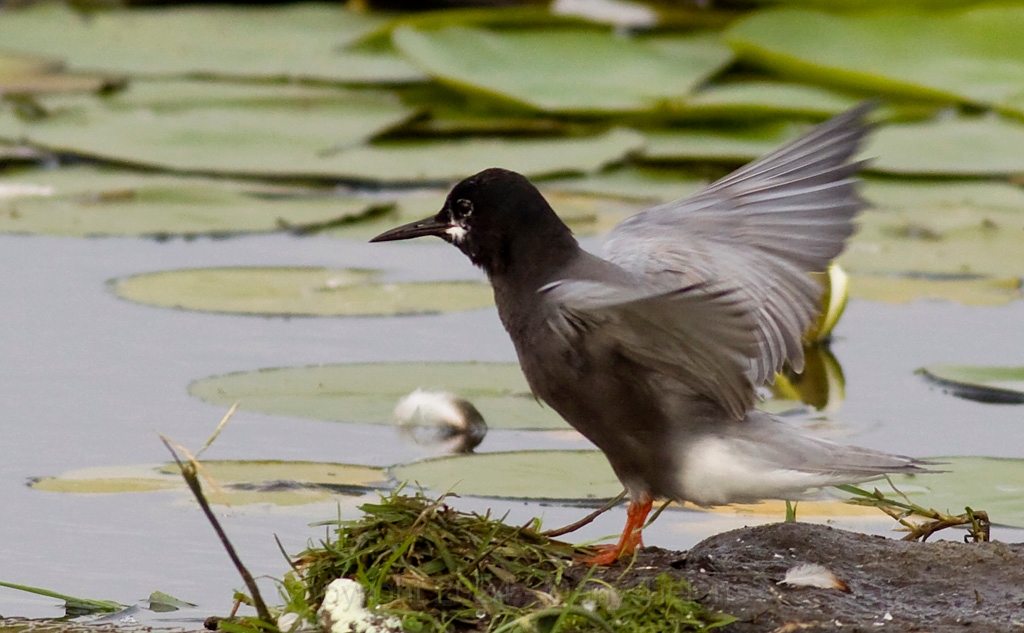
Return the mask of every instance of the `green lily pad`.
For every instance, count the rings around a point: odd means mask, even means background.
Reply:
[[[1021,299],[1021,277],[1000,278],[981,276],[963,276],[937,277],[902,275],[854,274],[850,283],[850,296],[859,299],[895,304],[901,304],[919,300],[944,300],[972,306],[1002,306]]]
[[[890,475],[894,485],[914,503],[924,507],[952,514],[961,514],[967,506],[976,511],[987,511],[991,521],[995,524],[1024,528],[1024,460],[983,457],[934,457],[941,465],[936,467],[944,471],[923,475]],[[875,487],[890,496],[898,498],[885,483],[879,482]],[[872,486],[860,486],[868,490]]]
[[[818,86],[778,82],[758,81],[737,81],[704,87],[685,100],[686,113],[705,117],[737,119],[755,119],[768,115],[780,115],[825,118],[848,110],[859,102],[857,98]]]
[[[1024,204],[1024,190],[1004,183],[958,182],[933,183],[904,181],[900,182],[869,181],[865,189],[866,196],[877,206],[858,216],[860,229],[838,262],[851,273],[863,273],[927,275],[953,275],[957,277],[986,275],[1001,279],[1014,276],[1024,276],[1024,214],[1019,213]]]
[[[25,142],[53,151],[75,154],[106,160],[171,170],[223,174],[338,177],[344,175],[332,167],[333,158],[341,149],[364,142],[375,135],[406,120],[413,113],[390,94],[375,92],[339,92],[334,100],[310,100],[304,97],[264,99],[266,89],[253,89],[252,103],[240,100],[238,87],[204,89],[205,99],[194,101],[194,107],[160,108],[144,107],[132,108],[115,99],[105,102],[95,99],[58,101],[50,116],[28,122],[0,111],[0,137]],[[219,91],[223,95],[219,100],[213,95]]]
[[[464,90],[477,91],[539,110],[568,113],[618,113],[652,111],[664,107],[670,101],[683,99],[700,83],[726,66],[732,60],[731,52],[712,35],[696,35],[650,38],[632,38],[593,29],[544,29],[498,32],[459,27],[425,30],[401,27],[394,30],[392,36],[395,45],[414,63],[439,80]]]
[[[348,83],[395,83],[425,80],[424,74],[390,51],[349,51],[345,45],[380,27],[387,19],[371,13],[348,11],[338,5],[301,3],[271,8],[235,8],[200,6],[184,8],[95,12],[86,20],[64,5],[42,5],[19,11],[6,11],[0,25],[0,39],[5,49],[65,58],[77,69],[103,70],[142,75],[190,75],[265,78],[311,79]]]
[[[378,202],[364,198],[343,198],[308,189],[262,186],[250,183],[106,170],[89,167],[69,167],[58,169],[41,169],[0,176],[0,232],[87,236],[112,235],[131,236],[218,235],[289,230],[301,231],[357,221],[380,212],[384,207]]]
[[[507,429],[568,429],[566,423],[553,411],[540,405],[533,397],[517,363],[414,363],[377,363],[278,368],[214,376],[193,382],[189,387],[189,394],[216,405],[229,406],[237,401],[241,409],[271,414],[364,424],[393,424],[392,411],[399,400],[417,389],[450,391],[472,402],[481,413],[490,428]]]
[[[63,63],[59,60],[48,57],[0,52],[0,95],[40,95],[73,92],[95,92],[118,85],[123,82],[120,78],[96,74],[68,73],[64,72]]]
[[[598,451],[519,451],[515,452],[487,453],[432,459],[395,467],[391,471],[392,476],[399,481],[415,484],[437,493],[450,491],[460,495],[520,499],[557,500],[590,500],[611,498],[619,494],[623,488],[604,455]]]
[[[338,489],[347,492],[369,491],[386,484],[388,476],[384,469],[357,465],[314,462],[267,461],[201,461],[201,474],[217,486],[204,485],[208,501],[217,504],[240,505],[255,503],[269,503],[277,505],[297,505],[334,499]],[[31,488],[42,491],[85,494],[144,492],[160,490],[188,490],[176,464],[88,468],[70,472],[57,477],[40,478],[32,481]]]
[[[651,204],[661,203],[679,199],[692,195],[708,184],[707,180],[698,178],[678,170],[662,169],[651,167],[624,166],[581,177],[565,178],[547,181],[541,186],[543,192],[555,191],[615,198],[627,201],[645,202]]]
[[[942,119],[931,122],[895,124],[884,126],[871,136],[861,155],[872,158],[868,168],[873,171],[890,173],[938,176],[996,176],[1024,173],[1024,152],[1019,151],[1024,144],[1024,122],[990,116],[983,117]]]
[[[647,142],[641,155],[644,159],[652,161],[707,161],[746,162],[766,154],[805,132],[808,126],[792,123],[780,123],[723,130],[694,129],[651,132],[647,134]]]
[[[917,370],[921,375],[940,386],[943,390],[955,396],[980,402],[1002,404],[1024,404],[1024,367],[973,366],[965,365],[934,365]]]
[[[487,168],[498,166],[535,178],[572,173],[590,173],[621,160],[644,145],[643,135],[628,129],[614,129],[605,133],[585,137],[526,139],[479,138],[438,141],[409,141],[381,143],[356,147],[332,155],[279,167],[277,173],[345,178],[366,181],[407,183],[420,182],[454,182]]]
[[[803,80],[862,89],[930,98],[955,99],[1024,114],[1024,46],[1024,6],[992,5],[938,12],[889,7],[884,11],[856,14],[833,14],[812,10],[783,8],[757,12],[733,24],[724,35],[740,56]]]
[[[493,306],[493,295],[489,285],[477,282],[432,282],[376,283],[380,271],[295,267],[232,267],[163,271],[118,279],[111,282],[112,289],[119,297],[139,303],[162,307],[220,313],[285,316],[353,316],[426,314],[483,308]]]

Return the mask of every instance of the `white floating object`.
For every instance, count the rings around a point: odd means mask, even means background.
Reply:
[[[812,587],[828,589],[835,589],[846,592],[850,591],[848,585],[836,576],[827,568],[819,564],[809,563],[795,566],[787,571],[783,580],[778,583],[796,587]]]
[[[365,608],[365,595],[363,587],[356,581],[346,578],[333,580],[327,587],[324,599],[318,613],[318,617],[323,630],[333,633],[398,633],[402,632],[400,620],[395,617],[384,618],[372,613]]]
[[[404,435],[413,439],[416,443],[428,445],[440,444],[455,440],[451,448],[452,452],[471,452],[483,439],[487,431],[487,426],[482,416],[472,403],[449,392],[436,392],[417,389],[398,402],[394,410],[394,417]]]

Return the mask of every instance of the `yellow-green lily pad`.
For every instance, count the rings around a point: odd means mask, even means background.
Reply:
[[[956,99],[1024,114],[1024,46],[1024,7],[1007,4],[991,4],[944,11],[930,11],[889,6],[883,11],[839,14],[807,9],[782,8],[756,12],[734,23],[724,36],[741,57],[809,82],[842,85],[858,89],[940,99]]]
[[[594,500],[614,497],[623,490],[623,486],[616,477],[603,453],[596,451],[519,451],[514,452],[488,453],[431,459],[395,467],[391,471],[392,476],[399,481],[421,486],[433,492],[440,493],[450,491],[461,495],[470,496],[544,500]]]
[[[799,135],[807,129],[806,125],[785,122],[773,124],[748,126],[723,130],[705,129],[685,129],[651,132],[647,134],[647,142],[641,154],[644,159],[652,161],[719,161],[739,163],[749,161],[766,154]]]
[[[841,113],[853,107],[859,102],[857,98],[819,86],[771,81],[760,81],[753,80],[731,82],[703,87],[685,100],[686,113],[703,117],[722,119],[757,119],[768,114],[823,118]]]
[[[387,484],[388,476],[384,469],[357,465],[315,462],[264,461],[202,461],[200,472],[205,479],[205,494],[211,503],[233,505],[268,503],[276,505],[296,505],[331,500],[340,491],[348,493],[373,490]],[[30,486],[40,491],[85,494],[100,494],[146,492],[162,490],[188,490],[175,463],[159,465],[143,465],[88,468],[69,472],[57,477],[37,478]]]
[[[986,511],[993,524],[1017,527],[1024,527],[1024,459],[1013,459],[969,456],[934,457],[941,472],[917,475],[891,475],[891,479],[896,488],[917,505],[956,515],[964,512],[966,507],[979,511]],[[884,482],[860,486],[866,489],[876,488],[890,496],[900,499]]]
[[[65,58],[76,69],[103,70],[150,76],[217,76],[270,79],[309,79],[347,83],[399,83],[425,80],[425,75],[391,51],[350,51],[345,45],[382,26],[388,18],[368,12],[349,11],[337,4],[298,3],[285,6],[257,8],[201,6],[95,12],[85,19],[68,6],[42,4],[18,11],[8,9],[0,23],[0,39],[5,49]]]
[[[992,116],[979,117],[945,118],[934,121],[892,124],[881,127],[870,137],[862,155],[871,159],[867,167],[873,171],[907,175],[952,176],[999,176],[1024,173],[1024,121]]]
[[[472,402],[481,413],[490,429],[568,429],[567,424],[553,411],[539,404],[532,395],[517,363],[413,363],[375,363],[276,368],[214,376],[193,382],[189,387],[189,393],[215,405],[228,406],[237,401],[241,409],[271,414],[364,424],[393,424],[392,413],[398,401],[416,389],[449,391]]]
[[[918,373],[939,386],[945,391],[957,397],[980,402],[999,404],[1024,404],[1024,367],[949,365],[939,364],[918,369]]]
[[[311,100],[304,97],[266,99],[267,88],[253,88],[252,101],[241,100],[238,87],[209,90],[189,107],[130,107],[130,100],[67,99],[54,101],[48,116],[28,121],[0,111],[0,136],[49,150],[122,163],[179,171],[251,176],[258,175],[337,178],[347,175],[333,166],[336,154],[404,121],[414,113],[390,94],[379,92],[337,92],[336,98]]]
[[[850,295],[855,298],[894,304],[901,304],[919,300],[944,300],[972,306],[1002,306],[1018,300],[1022,297],[1022,282],[1020,277],[959,276],[935,277],[911,275],[854,274],[850,283]]]
[[[156,272],[118,279],[111,282],[112,289],[119,297],[139,303],[161,307],[220,313],[286,316],[353,316],[425,314],[484,308],[494,305],[490,286],[477,282],[418,282],[378,283],[379,271],[304,267],[229,267],[225,268],[191,269]]]
[[[850,273],[905,274],[955,275],[960,276],[987,275],[1000,279],[1024,275],[1024,215],[1020,211],[1024,206],[1024,190],[1004,183],[873,181],[865,187],[866,197],[876,206],[858,216],[860,229],[838,262]]]
[[[342,198],[321,191],[298,188],[260,186],[248,183],[98,169],[90,167],[69,167],[57,169],[41,169],[0,176],[0,232],[87,236],[113,235],[132,236],[218,235],[289,230],[301,231],[358,221],[383,210],[380,203],[364,198]]]
[[[395,29],[391,35],[395,45],[415,64],[439,80],[464,90],[478,92],[540,110],[569,113],[619,113],[651,111],[666,107],[669,102],[682,100],[701,82],[731,62],[732,52],[711,34],[648,38],[628,37],[605,30],[585,29],[539,29],[499,32],[455,26],[433,30],[418,30],[407,26]]]

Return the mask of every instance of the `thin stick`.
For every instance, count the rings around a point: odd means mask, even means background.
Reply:
[[[591,523],[599,516],[620,503],[626,496],[629,493],[624,489],[619,495],[612,499],[603,506],[577,522],[568,525],[557,529],[541,532],[542,536],[552,538],[572,532],[585,526]]]
[[[202,491],[201,484],[196,474],[196,466],[194,458],[190,458],[188,467],[180,460],[169,439],[161,435],[161,439],[178,465],[188,486],[196,498],[205,515],[217,534],[221,542],[250,592],[255,607],[260,620],[269,623],[274,622],[261,595],[254,579],[241,561],[237,553],[210,507]]]
[[[236,411],[240,403],[236,401],[224,416],[212,434],[200,449],[195,455],[197,459],[205,450],[211,446]]]

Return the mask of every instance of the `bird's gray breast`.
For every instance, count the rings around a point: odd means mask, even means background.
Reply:
[[[570,323],[568,336],[563,316],[554,305],[533,299],[529,311],[523,311],[524,301],[498,298],[502,319],[514,342],[523,372],[534,394],[554,409],[569,423],[605,453],[620,480],[633,492],[645,491],[658,496],[674,496],[678,451],[676,445],[677,427],[665,414],[672,408],[662,401],[663,393],[652,390],[651,385],[660,381],[650,379],[650,370],[638,365],[620,353],[613,333],[592,322]]]

